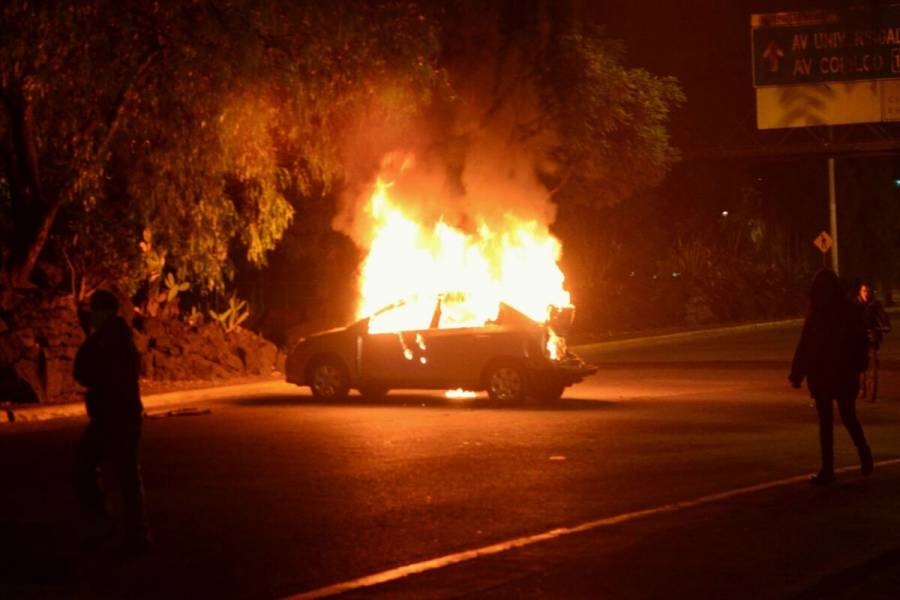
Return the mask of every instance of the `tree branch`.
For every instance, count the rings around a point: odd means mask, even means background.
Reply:
[[[99,160],[105,155],[124,118],[125,112],[129,102],[134,95],[134,90],[140,81],[149,70],[152,64],[160,54],[160,48],[153,48],[144,58],[116,99],[113,105],[105,133],[99,145],[92,158],[92,162]]]
[[[40,207],[43,202],[43,193],[34,134],[33,111],[32,106],[18,89],[14,92],[9,91],[1,96],[7,112],[16,166],[19,171],[24,171],[27,183],[21,191],[26,189],[30,192],[17,200],[28,202],[32,207]]]
[[[48,203],[23,257],[12,269],[10,278],[13,285],[25,285],[48,238],[52,226],[61,207],[72,198],[84,181],[92,164],[102,161],[124,119],[127,108],[137,85],[146,73],[160,52],[157,47],[147,53],[114,101],[104,135],[91,157],[80,164],[73,167],[68,178],[68,184],[55,196]]]
[[[556,194],[564,187],[568,184],[573,175],[575,170],[574,166],[570,165],[557,185],[548,192],[548,198],[552,198]]]

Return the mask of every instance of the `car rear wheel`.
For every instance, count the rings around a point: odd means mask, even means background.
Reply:
[[[526,375],[523,368],[513,362],[501,362],[490,367],[486,375],[486,386],[489,397],[492,401],[506,403],[519,403],[524,400],[526,393]]]
[[[337,401],[346,399],[349,391],[349,378],[345,368],[338,360],[325,358],[316,362],[311,371],[310,386],[313,397],[318,400]]]

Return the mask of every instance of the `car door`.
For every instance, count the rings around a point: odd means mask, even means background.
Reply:
[[[427,363],[422,333],[428,326],[434,311],[434,303],[429,308],[409,303],[405,303],[378,313],[370,319],[369,333],[360,338],[360,371],[362,380],[381,383],[395,387],[414,387],[424,380],[423,368]]]
[[[422,333],[425,357],[427,361],[423,366],[423,378],[433,387],[472,387],[477,385],[483,365],[489,352],[491,334],[486,327],[466,328],[430,329]]]
[[[476,388],[480,386],[481,378],[488,363],[496,359],[524,356],[523,337],[513,328],[499,324],[503,311],[503,304],[496,318],[492,318],[486,304],[467,294],[446,294],[441,297],[430,329],[423,334],[428,362],[426,366],[427,377],[432,387],[461,387]]]

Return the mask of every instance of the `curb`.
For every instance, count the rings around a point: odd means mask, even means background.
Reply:
[[[744,324],[705,329],[699,329],[669,334],[651,335],[600,342],[589,343],[570,346],[573,350],[579,353],[587,353],[599,350],[626,348],[635,345],[664,343],[687,339],[708,337],[760,330],[774,329],[790,326],[799,326],[803,324],[804,317],[797,318]],[[885,309],[889,315],[900,315],[900,307],[894,306]]]
[[[152,409],[205,401],[220,400],[251,395],[267,394],[273,392],[293,390],[295,386],[282,380],[256,382],[163,393],[149,394],[141,398],[146,415]],[[0,423],[29,422],[68,418],[86,417],[85,406],[80,403],[68,403],[66,404],[37,406],[18,408],[8,407],[0,409]]]
[[[576,345],[571,347],[576,353],[588,353],[601,350],[611,350],[646,344],[650,345],[667,343],[673,341],[707,337],[714,337],[736,333],[749,332],[761,330],[777,329],[782,327],[802,325],[804,319],[800,318],[739,325],[708,329],[693,330],[669,334],[646,336],[617,340]]]

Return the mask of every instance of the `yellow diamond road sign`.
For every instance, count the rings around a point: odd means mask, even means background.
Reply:
[[[831,248],[833,244],[833,239],[826,230],[824,230],[814,239],[813,244],[823,253],[827,252]]]

